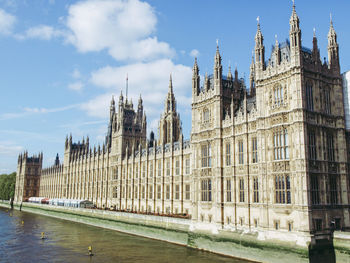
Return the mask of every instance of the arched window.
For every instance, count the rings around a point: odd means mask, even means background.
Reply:
[[[313,100],[313,86],[311,82],[307,82],[306,85],[306,97],[307,109],[311,111],[313,111],[314,107]]]
[[[203,116],[203,121],[204,123],[209,122],[210,116],[210,114],[209,109],[205,108],[203,111],[203,115],[202,118]]]
[[[282,86],[280,85],[278,85],[274,87],[274,104],[277,106],[279,106],[283,104],[284,95],[284,91]]]

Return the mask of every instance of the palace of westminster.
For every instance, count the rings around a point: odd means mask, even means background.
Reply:
[[[152,132],[148,139],[146,133],[146,117],[141,96],[135,109],[131,101],[121,95],[117,104],[112,97],[107,137],[103,146],[91,147],[87,138],[81,142],[72,142],[72,136],[66,137],[63,163],[58,158],[52,167],[42,169],[42,154],[30,157],[26,151],[19,156],[16,182],[15,201],[21,202],[32,196],[40,196],[50,198],[83,199],[92,201],[97,207],[134,212],[167,215],[187,215],[198,228],[215,228],[230,231],[256,231],[272,238],[293,240],[298,244],[304,244],[312,238],[328,234],[331,228],[350,231],[350,159],[350,135],[345,126],[344,98],[336,32],[331,21],[328,36],[328,60],[321,61],[316,37],[314,34],[312,50],[302,46],[299,20],[294,4],[290,22],[289,40],[283,43],[276,42],[269,59],[265,60],[264,38],[258,21],[254,54],[250,68],[249,89],[245,86],[244,80],[238,77],[238,72],[223,74],[220,51],[218,46],[214,58],[213,74],[205,76],[201,84],[197,59],[194,63],[192,79],[192,127],[189,141],[184,139],[171,79],[169,85],[163,113],[160,118],[157,140]]]

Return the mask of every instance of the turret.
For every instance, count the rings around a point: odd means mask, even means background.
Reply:
[[[254,56],[254,52],[252,52],[252,60],[250,68],[250,79],[249,77],[250,83],[250,95],[253,96],[255,95],[255,69]]]
[[[218,42],[217,40],[217,44],[216,53],[214,59],[214,82],[216,87],[221,86],[222,74],[221,56],[219,51],[219,47]]]
[[[198,95],[198,94],[200,90],[200,81],[199,70],[197,62],[197,58],[195,58],[194,66],[193,67],[192,84],[192,91],[193,95]]]
[[[176,104],[175,97],[173,91],[172,79],[172,75],[170,73],[169,85],[167,97],[165,103],[165,108],[164,112],[171,112],[176,111]]]
[[[111,120],[115,112],[115,103],[114,96],[112,96],[112,98],[110,108],[110,118]]]
[[[231,81],[233,80],[233,77],[231,71],[231,67],[229,64],[229,70],[227,75],[227,79]]]
[[[292,14],[290,20],[290,46],[292,50],[292,48],[296,48],[300,49],[301,47],[301,31],[299,25],[300,21],[295,9],[295,4],[293,0],[293,5]]]
[[[274,51],[275,55],[275,64],[276,66],[280,64],[281,58],[281,54],[279,44],[277,37],[277,35],[275,35],[275,47]]]
[[[316,64],[320,63],[320,54],[317,41],[316,32],[315,27],[313,30],[313,47],[312,52],[313,60],[314,60]]]
[[[339,74],[340,73],[339,58],[339,47],[337,41],[337,36],[333,26],[332,16],[331,18],[330,21],[330,27],[328,35],[328,52],[329,68],[335,72]]]
[[[265,68],[265,48],[263,42],[264,39],[260,28],[260,20],[258,16],[257,21],[257,32],[255,38],[255,63],[256,63],[258,68],[262,70],[266,69]]]
[[[296,12],[295,7],[294,0],[293,2],[293,7],[292,14],[290,20],[290,30],[289,34],[290,36],[290,45],[291,61],[292,65],[296,66],[300,66],[302,62],[301,55],[301,31],[299,25],[299,18]]]
[[[56,166],[60,165],[60,162],[58,153],[57,153],[54,165]]]

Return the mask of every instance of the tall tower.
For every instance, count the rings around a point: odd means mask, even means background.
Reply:
[[[290,20],[290,29],[289,33],[290,41],[290,51],[291,61],[292,65],[297,66],[303,61],[300,60],[301,52],[301,32],[299,24],[300,23],[299,18],[296,12],[294,3],[293,1],[293,5],[292,14]]]
[[[180,137],[182,134],[182,130],[181,125],[180,116],[177,111],[176,106],[176,102],[175,97],[173,91],[172,77],[170,74],[169,86],[168,93],[165,101],[163,114],[160,119],[159,126],[159,144],[163,144],[171,143],[179,141]]]
[[[139,146],[145,147],[146,143],[146,134],[147,126],[146,115],[143,109],[143,102],[141,96],[138,101],[137,112],[134,108],[131,98],[129,101],[126,96],[125,101],[122,93],[122,91],[119,98],[118,108],[118,112],[115,113],[112,119],[112,129],[111,134],[112,148],[112,155],[119,155],[122,159],[125,155],[130,154],[132,149],[138,149]]]
[[[37,155],[33,155],[32,157],[28,157],[28,153],[27,151],[19,155],[18,160],[16,179],[15,192],[14,202],[22,202],[28,200],[29,197],[37,197],[39,194],[40,180],[42,165],[43,156],[42,152]]]
[[[265,48],[263,42],[264,39],[260,28],[260,19],[258,16],[257,21],[258,21],[257,26],[257,32],[255,38],[255,60],[256,68],[261,71],[265,69]]]
[[[334,29],[333,24],[332,18],[331,17],[330,23],[330,27],[328,35],[328,53],[329,67],[334,73],[339,74],[340,74],[339,54],[339,47],[337,41],[337,35]]]

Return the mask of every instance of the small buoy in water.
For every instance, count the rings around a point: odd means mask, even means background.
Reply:
[[[45,234],[44,232],[41,232],[41,239],[46,239]]]
[[[93,256],[92,250],[92,246],[89,246],[88,249],[89,252],[89,256]]]

